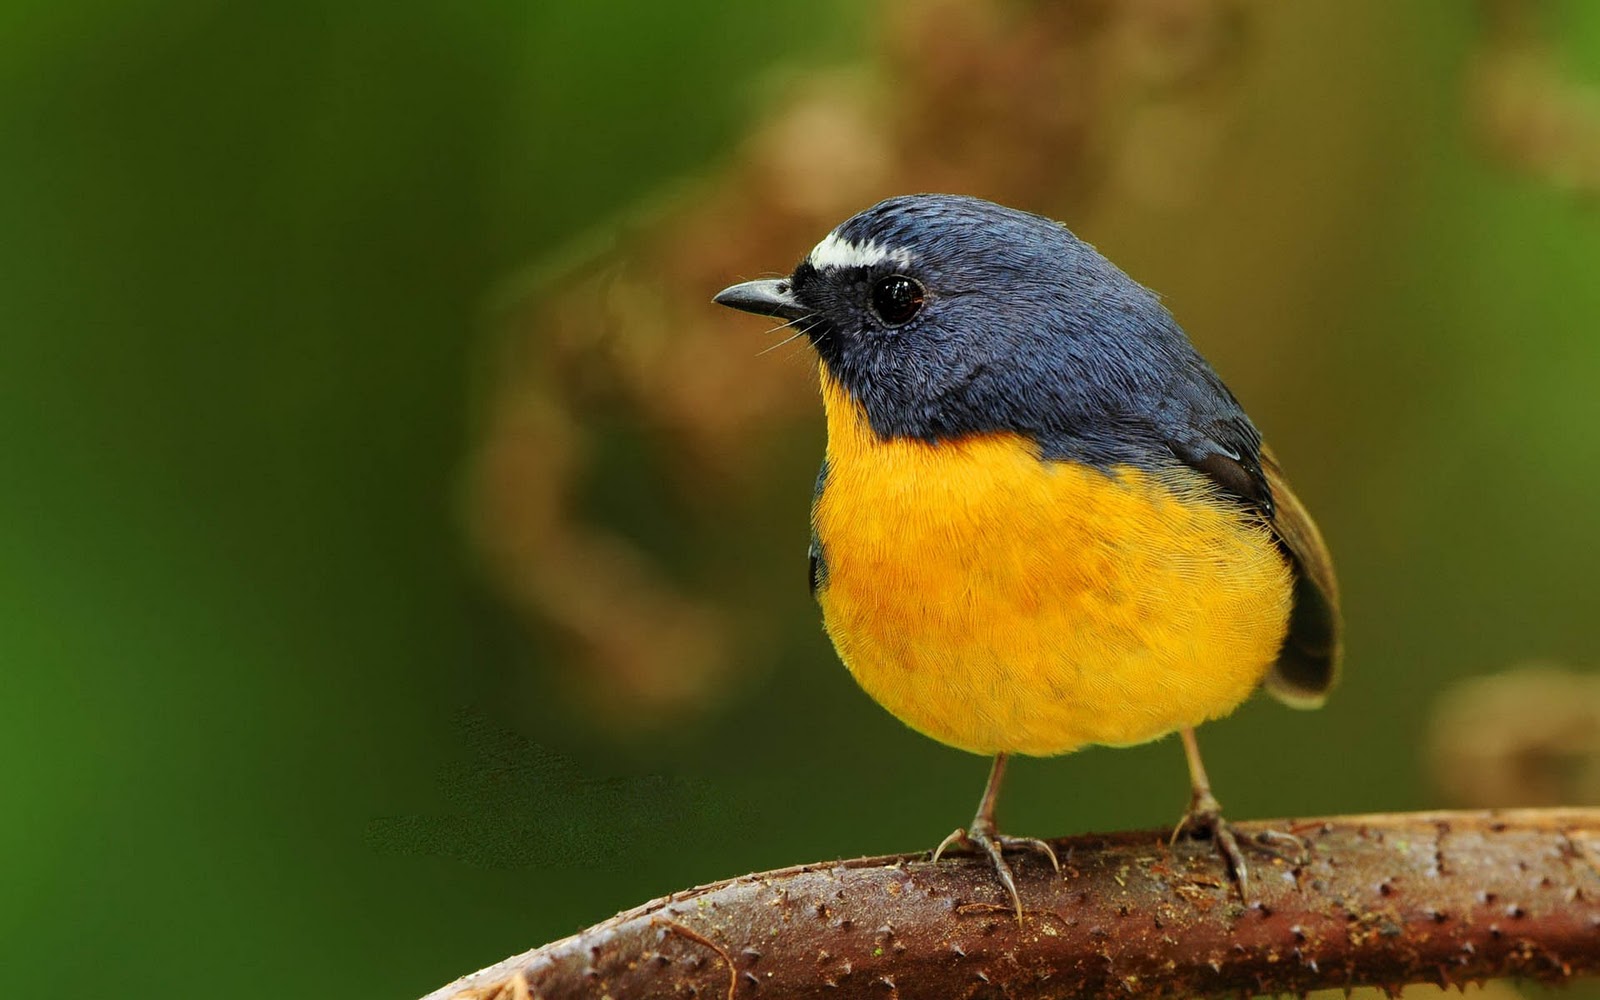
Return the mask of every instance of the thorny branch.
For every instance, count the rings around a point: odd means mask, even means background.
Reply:
[[[1240,905],[1209,844],[1182,842],[1170,848],[1160,832],[1133,832],[1055,841],[1065,872],[1024,854],[1014,861],[1027,916],[1020,928],[988,865],[968,857],[931,864],[920,855],[859,859],[752,874],[655,900],[569,937],[499,963],[430,994],[426,1000],[523,1000],[534,997],[898,997],[1168,997],[1301,992],[1317,988],[1430,982],[1445,985],[1512,975],[1552,980],[1600,972],[1600,808],[1370,815],[1288,822],[1236,824],[1242,840],[1267,830],[1290,831],[1306,845],[1298,858],[1253,851],[1252,902]]]

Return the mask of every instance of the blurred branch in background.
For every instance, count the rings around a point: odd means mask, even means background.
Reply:
[[[1203,192],[1206,161],[1227,130],[1246,23],[1232,0],[1000,4],[975,0],[884,4],[873,67],[820,71],[796,80],[759,121],[722,174],[671,200],[652,220],[619,236],[615,248],[545,279],[509,309],[506,336],[491,364],[481,436],[468,471],[470,530],[502,591],[535,628],[548,628],[569,641],[566,680],[599,719],[663,725],[704,705],[735,665],[751,663],[750,622],[735,628],[714,594],[696,592],[618,533],[584,518],[580,498],[597,442],[593,414],[620,411],[647,431],[683,502],[710,516],[738,500],[761,448],[816,407],[810,367],[761,356],[743,319],[707,308],[708,295],[759,262],[784,268],[838,221],[882,196],[909,190],[965,191],[1066,216],[1102,191],[1165,203]]]
[[[1032,863],[1018,870],[1027,918],[1019,924],[985,861],[927,863],[918,856],[864,859],[750,875],[657,900],[551,945],[514,957],[432,993],[426,1000],[515,1000],[588,996],[782,996],[879,997],[1022,996],[1046,997],[1258,995],[1366,985],[1393,991],[1410,982],[1449,986],[1511,974],[1555,983],[1600,969],[1600,811],[1553,810],[1502,813],[1435,813],[1345,817],[1281,825],[1305,840],[1305,857],[1264,862],[1250,906],[1236,904],[1233,886],[1208,844],[1181,843],[1169,850],[1161,832],[1073,838],[1056,843],[1066,874]],[[1239,824],[1246,836],[1269,826]]]
[[[1600,676],[1545,664],[1530,664],[1495,675],[1461,681],[1443,694],[1433,714],[1429,743],[1429,758],[1435,781],[1453,803],[1467,807],[1490,808],[1568,804],[1600,805]]]
[[[1554,29],[1552,5],[1544,0],[1482,0],[1484,30],[1469,83],[1468,108],[1478,138],[1497,161],[1541,181],[1586,196],[1600,195],[1600,88],[1576,80],[1561,51],[1559,33]]]

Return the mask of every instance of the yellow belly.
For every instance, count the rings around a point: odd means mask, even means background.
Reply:
[[[1107,472],[1070,463],[1041,461],[1031,443],[1014,435],[989,435],[936,444],[877,439],[850,397],[823,373],[829,429],[827,482],[812,514],[827,566],[818,594],[826,628],[842,660],[868,694],[912,728],[947,744],[978,753],[1060,754],[1091,743],[1134,744],[1226,714],[1249,696],[1268,670],[1284,637],[1290,605],[1290,574],[1266,527],[1248,523],[1235,508],[1213,496],[1204,476],[1185,470],[1159,476],[1127,468]]]

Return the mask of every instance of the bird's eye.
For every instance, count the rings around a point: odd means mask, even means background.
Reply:
[[[898,274],[884,277],[875,282],[871,289],[870,300],[872,309],[887,326],[897,326],[905,324],[917,315],[924,303],[925,293],[923,286],[912,278]]]

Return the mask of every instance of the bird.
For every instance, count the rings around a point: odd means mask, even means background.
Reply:
[[[1190,775],[1190,802],[1173,834],[1211,840],[1242,896],[1248,898],[1247,863],[1208,781],[1194,728],[1231,712],[1261,687],[1292,708],[1319,708],[1340,673],[1343,630],[1337,581],[1325,541],[1250,418],[1159,299],[1058,221],[970,196],[918,193],[881,200],[828,232],[786,277],[739,282],[713,296],[716,304],[781,320],[815,349],[828,438],[810,509],[809,585],[836,653],[862,689],[910,728],[949,746],[993,759],[974,820],[945,838],[931,858],[955,848],[986,854],[1020,921],[1024,910],[1006,851],[1035,850],[1061,870],[1047,841],[999,833],[995,806],[1009,757],[1063,755],[1090,745],[1130,746],[1180,733]]]

